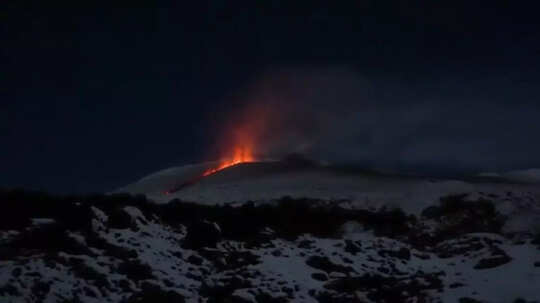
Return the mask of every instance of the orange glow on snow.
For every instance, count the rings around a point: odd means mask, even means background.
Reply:
[[[244,145],[236,147],[235,146],[232,157],[221,161],[219,165],[204,172],[202,176],[207,176],[217,172],[228,167],[242,163],[246,163],[255,161],[255,157],[253,155],[253,149],[248,145]]]

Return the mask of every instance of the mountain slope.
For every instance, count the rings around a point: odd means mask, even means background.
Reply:
[[[142,198],[123,195],[56,198],[33,194],[8,192],[2,194],[2,222],[0,230],[0,297],[2,302],[444,302],[540,302],[540,235],[525,231],[516,234],[504,232],[506,217],[498,212],[491,201],[486,198],[472,200],[465,195],[444,197],[415,216],[391,209],[367,210],[346,209],[323,200],[283,198],[270,204],[247,203],[237,207],[206,205],[176,201],[166,204],[155,204]]]
[[[438,202],[440,197],[467,193],[472,200],[484,196],[494,201],[498,210],[509,217],[508,229],[517,231],[537,228],[540,224],[540,187],[536,184],[509,182],[500,179],[470,178],[466,180],[459,180],[377,174],[368,172],[352,172],[314,165],[300,165],[284,162],[257,162],[233,166],[203,178],[198,178],[208,169],[213,167],[217,163],[206,163],[169,169],[144,178],[117,191],[135,194],[144,194],[157,203],[166,203],[173,199],[177,199],[210,205],[223,204],[240,205],[248,200],[258,203],[267,203],[284,197],[320,199],[337,203],[340,207],[354,209],[378,209],[382,207],[396,207],[410,214],[419,215],[422,210]],[[179,189],[165,195],[171,189]],[[197,177],[196,182],[189,182]]]
[[[262,162],[237,165],[204,177],[200,177],[217,163],[205,163],[160,171],[123,188],[117,194],[66,197],[55,197],[40,193],[17,191],[0,191],[0,302],[287,302],[540,302],[540,189],[534,184],[511,183],[498,179],[446,180],[342,170],[298,162]]]

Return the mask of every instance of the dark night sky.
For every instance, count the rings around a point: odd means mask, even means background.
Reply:
[[[520,4],[486,7],[474,4],[443,6],[437,1],[428,1],[431,6],[407,5],[407,1],[370,1],[340,2],[339,6],[292,4],[287,1],[212,2],[195,7],[164,2],[162,6],[105,7],[67,7],[44,2],[9,1],[1,6],[0,137],[0,186],[17,186],[61,192],[107,191],[126,184],[158,169],[208,159],[219,134],[219,122],[251,101],[237,96],[249,89],[256,100],[267,95],[252,90],[261,83],[273,83],[273,97],[297,96],[294,114],[305,108],[306,115],[319,117],[318,111],[327,111],[327,104],[332,103],[331,118],[317,119],[322,135],[310,133],[308,139],[316,143],[309,151],[318,156],[376,166],[431,170],[496,170],[540,167],[540,32],[537,25],[537,9]],[[338,118],[349,112],[364,113],[337,123]],[[295,134],[296,124],[286,119],[284,123]],[[317,96],[314,100],[304,90],[314,88]],[[280,136],[286,137],[288,130],[282,126]],[[360,93],[359,83],[368,83]]]

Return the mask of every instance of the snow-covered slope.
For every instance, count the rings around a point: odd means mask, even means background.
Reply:
[[[201,179],[170,194],[163,193],[198,176],[217,164],[209,163],[173,168],[156,173],[116,191],[136,194],[144,194],[154,201],[164,203],[177,199],[210,205],[227,203],[240,204],[247,201],[264,202],[272,201],[287,196],[295,198],[309,198],[340,202],[341,207],[357,209],[377,209],[381,207],[397,207],[408,213],[417,215],[425,208],[438,202],[440,197],[458,194],[468,194],[473,198],[486,196],[495,201],[498,209],[521,223],[512,223],[513,228],[533,228],[540,219],[540,186],[536,184],[509,182],[489,182],[482,179],[473,182],[460,180],[447,180],[419,177],[410,177],[362,172],[351,172],[318,166],[296,166],[280,162],[261,162],[236,165]]]
[[[219,164],[216,162],[205,162],[207,163],[193,164],[165,169],[149,175],[132,184],[126,186],[115,191],[116,192],[127,192],[134,193],[149,194],[158,198],[160,198],[156,201],[169,201],[162,197],[164,191],[170,190],[179,184],[199,176],[205,171]]]
[[[159,302],[230,302],[235,303],[332,302],[473,302],[540,302],[540,190],[536,184],[509,182],[494,177],[463,180],[447,180],[354,172],[321,166],[279,162],[264,162],[237,165],[203,178],[202,173],[218,163],[206,163],[169,169],[154,174],[116,191],[147,195],[150,200],[140,195],[111,194],[99,196],[58,198],[23,192],[0,192],[0,302]]]
[[[507,179],[511,181],[527,183],[539,184],[540,186],[540,169],[526,169],[528,170],[523,170],[511,171],[504,174],[502,176]]]
[[[362,211],[337,209],[319,200],[302,200],[284,199],[274,206],[248,204],[241,207],[213,207],[182,202],[156,204],[118,195],[118,197],[95,197],[79,202],[56,203],[48,210],[38,207],[25,197],[10,215],[20,219],[0,225],[0,302],[239,302],[313,302],[540,302],[540,234],[525,233],[518,235],[504,233],[500,228],[505,219],[484,200],[466,201],[464,196],[447,197],[438,207],[425,209],[419,217],[409,217],[398,211]]]
[[[502,180],[508,182],[513,182],[529,184],[536,184],[540,186],[540,169],[527,169],[523,170],[517,170],[501,173],[488,172],[479,174],[478,176],[492,178]]]

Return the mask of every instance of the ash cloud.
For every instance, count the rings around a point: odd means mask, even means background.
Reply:
[[[311,158],[337,164],[348,164],[393,171],[442,174],[517,169],[540,166],[540,145],[534,137],[540,133],[540,109],[530,100],[534,97],[528,91],[497,78],[474,81],[457,78],[429,79],[422,83],[412,83],[404,79],[385,79],[365,76],[352,69],[334,67],[322,69],[284,69],[267,72],[230,101],[234,105],[223,128],[225,134],[220,137],[226,142],[251,140],[255,153],[263,157],[280,157],[290,153],[302,153]],[[219,146],[228,146],[222,142]]]

